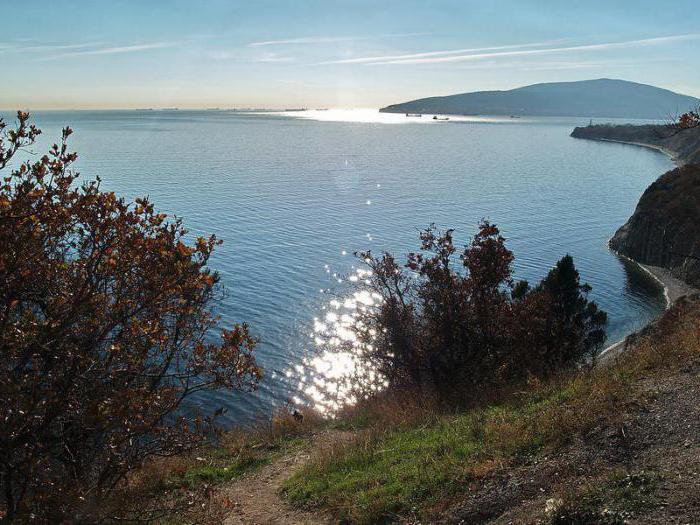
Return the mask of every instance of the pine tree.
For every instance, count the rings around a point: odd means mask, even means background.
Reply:
[[[539,288],[550,296],[553,313],[551,324],[552,339],[550,348],[552,364],[560,366],[585,359],[593,361],[599,352],[605,340],[605,327],[607,323],[607,314],[599,309],[596,303],[587,299],[591,288],[587,283],[581,284],[579,273],[574,264],[573,258],[567,254],[556,265],[540,283]]]

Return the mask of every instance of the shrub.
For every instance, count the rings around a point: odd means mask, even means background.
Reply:
[[[362,311],[356,329],[358,338],[364,345],[368,359],[394,388],[429,386],[443,397],[474,393],[477,387],[503,385],[509,381],[533,376],[544,376],[562,368],[571,367],[595,356],[605,340],[606,314],[587,298],[590,286],[581,283],[572,258],[568,255],[561,259],[537,287],[531,289],[526,282],[513,283],[512,275],[513,253],[508,249],[497,227],[484,220],[472,241],[460,254],[461,268],[454,269],[456,250],[453,241],[453,230],[439,231],[433,226],[421,233],[421,251],[408,255],[406,264],[402,267],[390,253],[377,257],[368,252],[358,254],[371,269],[369,284],[374,294],[381,298],[377,305]]]
[[[212,415],[185,416],[179,409],[185,399],[204,389],[253,389],[261,375],[252,356],[256,341],[244,323],[222,331],[218,342],[210,335],[219,323],[208,307],[219,290],[219,277],[206,266],[218,240],[214,237],[198,238],[190,245],[181,221],[156,212],[147,198],[130,203],[100,189],[99,180],[78,185],[72,165],[78,156],[68,151],[67,140],[72,130],[64,129],[61,142],[36,162],[20,164],[0,181],[0,422],[0,480],[7,520],[29,516],[55,523],[75,517],[83,498],[94,497],[115,487],[126,474],[150,456],[175,454],[199,443],[213,427]],[[29,114],[20,112],[15,130],[0,122],[0,169],[6,168],[18,150],[33,143],[40,131],[28,123]]]

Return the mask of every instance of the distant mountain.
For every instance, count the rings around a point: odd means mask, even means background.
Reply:
[[[485,91],[419,99],[382,108],[381,112],[469,115],[501,115],[556,116],[662,119],[682,113],[700,104],[700,99],[645,84],[613,79],[598,79],[574,82],[541,83],[505,91]]]

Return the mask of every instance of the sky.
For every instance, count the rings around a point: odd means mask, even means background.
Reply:
[[[568,81],[607,77],[648,83],[700,98],[700,0],[615,1],[529,0],[386,0],[289,0],[93,0],[0,0],[0,109],[140,108],[151,107],[209,108],[376,107],[422,97],[482,90],[508,89],[539,82]]]

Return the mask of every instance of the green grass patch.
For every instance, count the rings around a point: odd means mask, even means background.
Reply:
[[[373,523],[392,520],[398,515],[409,515],[442,499],[463,491],[470,482],[496,468],[501,460],[520,454],[535,452],[545,445],[547,428],[538,428],[539,416],[551,406],[564,403],[572,394],[564,390],[557,390],[521,403],[495,406],[443,418],[434,424],[420,427],[394,428],[380,432],[365,431],[354,442],[326,452],[285,483],[284,491],[289,501],[298,506],[321,506],[333,508],[342,519],[358,523]]]
[[[303,447],[307,439],[297,436],[285,438],[278,438],[268,442],[250,443],[232,448],[222,447],[213,447],[200,452],[196,462],[178,476],[179,480],[171,480],[193,487],[201,483],[219,483],[228,481],[268,464],[282,455],[293,450]]]
[[[239,459],[225,466],[205,465],[198,467],[192,468],[186,471],[183,478],[186,483],[191,486],[202,482],[213,483],[218,483],[228,481],[240,476],[247,472],[260,467],[270,462],[270,457],[258,457],[248,456]]]
[[[568,444],[574,434],[590,429],[609,408],[617,403],[621,394],[630,395],[630,377],[610,371],[595,380],[577,377],[559,384],[537,388],[509,402],[443,417],[422,426],[406,425],[370,428],[360,433],[353,442],[319,453],[317,458],[286,482],[283,489],[287,499],[296,506],[330,508],[342,519],[358,524],[389,522],[400,516],[421,515],[426,509],[467,490],[472,482],[515,458]]]

